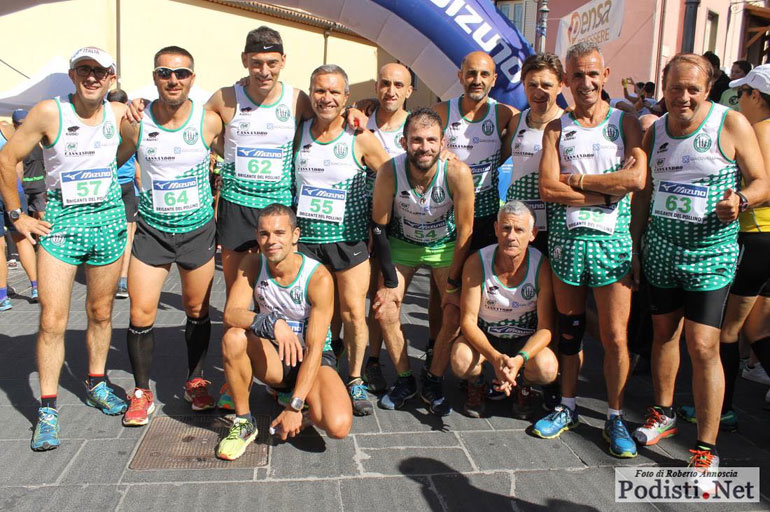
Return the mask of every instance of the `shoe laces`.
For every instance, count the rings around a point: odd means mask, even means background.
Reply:
[[[145,404],[149,404],[151,401],[151,399],[148,392],[137,388],[132,393],[130,397],[130,403],[129,410],[136,411],[134,410],[143,409],[147,407]]]
[[[92,397],[103,403],[107,404],[111,406],[121,403],[123,401],[115,395],[114,390],[110,387],[104,382],[102,382],[96,386],[91,390],[92,394]]]
[[[247,437],[243,432],[249,433],[253,427],[251,423],[247,420],[243,420],[234,422],[227,435],[226,439],[231,440],[241,439]]]
[[[610,433],[614,436],[619,437],[625,439],[631,440],[631,437],[620,416],[616,416],[610,420],[609,427]]]
[[[367,396],[366,389],[365,385],[359,380],[356,384],[351,384],[349,387],[350,394],[353,400],[357,401],[360,400],[367,400]]]
[[[398,377],[396,384],[391,393],[391,396],[398,397],[404,397],[410,394],[412,386],[409,377]]]
[[[187,382],[185,387],[187,392],[192,396],[197,397],[204,395],[208,395],[208,391],[207,387],[211,382],[201,378],[197,378]]]
[[[572,417],[571,413],[569,409],[566,405],[557,405],[551,413],[550,412],[549,419],[552,421],[558,421],[562,423],[568,423],[571,421]]]
[[[714,455],[712,451],[706,450],[690,449],[689,451],[693,454],[689,462],[689,466],[698,469],[702,469],[704,470],[710,467],[713,461]]]
[[[656,424],[660,424],[665,422],[665,418],[663,414],[657,408],[653,407],[648,407],[646,420],[643,428],[655,428]]]
[[[56,431],[56,425],[58,420],[58,416],[54,413],[42,412],[44,413],[39,414],[37,427],[39,432],[42,434],[48,434]]]

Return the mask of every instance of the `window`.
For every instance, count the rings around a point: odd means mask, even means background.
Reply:
[[[525,11],[525,0],[507,0],[503,1],[498,1],[496,5],[503,15],[513,22],[513,23],[520,32],[524,33]]]
[[[710,51],[714,52],[716,49],[717,39],[718,21],[719,15],[712,11],[708,11],[706,21],[704,33],[704,51]]]

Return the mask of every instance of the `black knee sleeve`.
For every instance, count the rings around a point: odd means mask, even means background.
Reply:
[[[565,355],[577,355],[582,349],[582,341],[585,330],[585,321],[586,317],[585,313],[577,315],[566,315],[558,313],[559,333],[559,346],[558,344],[559,353]]]

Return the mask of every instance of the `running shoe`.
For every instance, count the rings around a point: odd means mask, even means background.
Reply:
[[[525,420],[529,418],[533,411],[533,391],[531,386],[527,386],[519,382],[515,389],[515,397],[512,409],[512,414],[514,418]]]
[[[485,398],[487,394],[487,387],[483,377],[483,375],[473,381],[467,381],[466,392],[466,399],[463,408],[463,413],[467,416],[475,418],[482,418],[485,412]]]
[[[123,418],[123,425],[128,426],[139,426],[146,425],[149,421],[148,416],[154,412],[155,406],[152,392],[148,389],[135,388],[129,397],[130,405]]]
[[[106,381],[102,381],[91,389],[88,388],[88,380],[85,384],[87,392],[87,405],[97,408],[107,415],[116,415],[123,414],[128,408],[127,403],[116,395],[113,389],[108,385]]]
[[[55,449],[60,445],[59,432],[58,412],[55,408],[41,407],[38,410],[38,418],[30,445],[33,451],[43,451]]]
[[[126,285],[122,284],[118,285],[116,292],[115,297],[119,299],[123,299],[128,298],[128,293]]]
[[[720,430],[728,432],[735,432],[738,428],[737,414],[732,410],[731,410],[721,415],[720,420]],[[697,420],[696,411],[694,406],[682,406],[676,411],[682,419],[690,423],[697,424]]]
[[[557,437],[566,430],[571,430],[578,426],[579,422],[579,417],[577,410],[573,411],[564,404],[558,404],[553,411],[535,423],[533,427],[532,433],[538,437],[545,439],[551,439]]]
[[[235,460],[242,456],[248,447],[256,438],[258,434],[258,430],[254,424],[245,418],[236,417],[226,437],[219,442],[216,449],[216,456],[221,459],[230,461]]]
[[[211,382],[203,379],[204,378],[197,377],[197,378],[189,380],[185,383],[184,399],[192,404],[192,411],[200,411],[214,408],[216,406],[216,402],[209,392],[208,387]]]
[[[630,435],[624,422],[621,416],[612,414],[605,424],[603,434],[604,439],[611,444],[609,450],[613,456],[621,458],[631,458],[636,457],[637,453],[636,444]]]
[[[371,415],[373,411],[373,407],[368,398],[366,387],[361,378],[356,378],[347,384],[347,388],[350,395],[353,407],[353,413],[357,416],[366,416]]]
[[[420,397],[428,406],[428,411],[435,415],[442,417],[451,414],[452,408],[447,398],[444,394],[443,387],[443,377],[434,377],[429,374],[422,382],[420,393]]]
[[[5,297],[4,299],[0,301],[0,311],[4,311],[12,309],[12,304],[9,297]]]
[[[678,430],[676,423],[676,415],[672,418],[666,416],[658,406],[648,407],[645,423],[634,431],[632,436],[640,445],[647,446],[656,444],[662,439],[676,435]]]
[[[742,372],[742,377],[745,379],[762,384],[766,385],[770,384],[770,377],[760,363],[756,363],[753,367],[747,366]]]
[[[37,303],[39,301],[38,288],[36,287],[32,287],[31,290],[31,300],[33,303]]]
[[[219,394],[219,398],[217,402],[217,408],[224,410],[234,411],[235,409],[234,403],[231,395],[229,392],[229,388],[226,382],[225,382],[220,389]]]
[[[417,393],[417,385],[413,374],[405,377],[398,377],[395,385],[379,400],[378,404],[381,408],[391,410],[400,409],[408,399],[413,398]]]
[[[16,269],[18,266],[18,261],[15,259],[8,259],[7,262],[7,268],[10,269]]]
[[[695,449],[688,450],[693,454],[689,460],[688,467],[692,468],[701,475],[718,472],[719,464],[719,457],[709,450]],[[691,478],[691,484],[696,486],[700,489],[702,493],[713,493],[716,487],[716,483],[714,477],[702,476]]]
[[[368,391],[375,393],[380,393],[387,390],[387,382],[383,374],[381,365],[377,362],[367,362],[364,370],[363,379],[366,384]]]

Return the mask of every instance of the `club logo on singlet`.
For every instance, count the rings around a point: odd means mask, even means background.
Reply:
[[[570,146],[565,148],[565,155],[568,157],[573,155],[574,153],[574,147]]]
[[[401,139],[403,135],[401,133],[397,133],[394,137],[394,141],[397,146],[400,146],[401,144]]]
[[[431,194],[431,198],[433,202],[438,204],[443,202],[445,199],[445,194],[442,188],[434,188]]]
[[[486,135],[488,136],[493,135],[492,134],[494,130],[494,126],[491,120],[485,120],[482,124],[482,132]]]
[[[334,154],[338,159],[342,159],[346,157],[348,153],[348,147],[347,143],[342,142],[335,145],[333,150]]]
[[[618,139],[619,135],[619,131],[615,125],[609,124],[603,128],[602,133],[605,139],[611,142],[613,142]]]
[[[535,290],[533,286],[531,284],[527,283],[523,285],[521,292],[523,298],[528,301],[534,298],[535,294]]]
[[[77,150],[77,143],[68,143],[66,146],[66,151],[73,151]]]
[[[290,117],[290,111],[289,107],[284,104],[282,104],[276,107],[275,112],[276,117],[279,121],[286,122]]]
[[[183,135],[183,140],[189,145],[194,145],[198,140],[199,134],[197,129],[193,127],[189,127],[184,130]]]
[[[248,122],[241,122],[240,124],[239,122],[238,129],[240,131],[246,131],[249,129],[250,125],[250,123]]]
[[[303,295],[302,289],[299,287],[293,287],[290,292],[290,296],[292,300],[295,304],[299,305],[302,303]]]
[[[115,128],[111,121],[107,121],[103,126],[103,133],[104,137],[108,139],[112,138],[115,132]]]
[[[712,143],[712,139],[709,135],[704,133],[700,133],[694,138],[693,145],[695,150],[701,153],[708,151],[711,147]]]
[[[665,159],[664,159],[660,158],[662,159],[657,159],[656,163],[656,167],[662,167],[665,162]]]
[[[147,149],[147,155],[150,156],[154,156],[156,153],[156,149],[157,148],[151,147]]]

